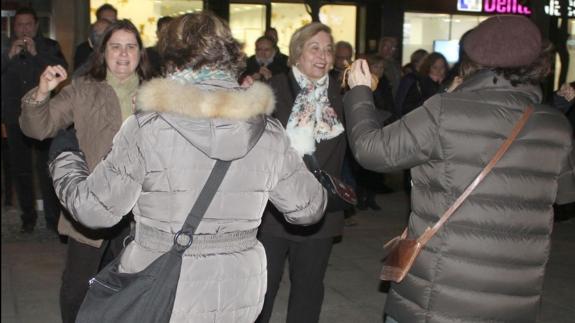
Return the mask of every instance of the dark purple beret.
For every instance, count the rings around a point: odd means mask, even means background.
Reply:
[[[529,65],[534,62],[541,52],[542,48],[541,34],[537,26],[526,17],[515,15],[502,15],[492,17],[482,22],[465,37],[463,43],[464,50],[471,60],[481,65],[488,67],[496,67],[509,68]]]

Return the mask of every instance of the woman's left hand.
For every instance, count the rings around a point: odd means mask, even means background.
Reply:
[[[254,79],[250,76],[248,75],[243,79],[241,84],[240,86],[244,88],[248,88],[252,86],[254,82]]]
[[[355,88],[353,87],[363,85],[371,87],[372,78],[367,61],[364,59],[355,60],[351,66],[351,71],[349,75],[348,82],[350,89]]]
[[[453,91],[463,82],[463,78],[459,76],[455,76],[452,82],[448,88],[445,91],[449,93]]]

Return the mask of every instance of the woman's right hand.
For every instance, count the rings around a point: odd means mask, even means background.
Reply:
[[[348,78],[348,84],[351,90],[356,86],[363,85],[371,87],[372,78],[367,61],[364,59],[355,60],[351,66],[351,71]]]
[[[51,91],[67,78],[67,73],[65,69],[60,65],[55,65],[53,66],[48,66],[41,75],[38,88],[35,99],[37,101],[42,101],[49,96]]]

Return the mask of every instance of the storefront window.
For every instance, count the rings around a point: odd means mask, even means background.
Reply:
[[[118,10],[118,18],[123,19],[130,19],[139,30],[145,46],[152,46],[157,42],[156,31],[156,27],[157,19],[163,16],[174,16],[203,10],[203,0],[90,0],[91,21],[94,22],[96,20],[95,13],[98,7],[107,2]]]
[[[332,29],[332,33],[335,42],[340,41],[348,41],[355,49],[356,39],[356,7],[347,5],[323,5],[320,10],[320,21],[328,26]]]
[[[411,13],[405,13],[402,65],[408,63],[411,54],[416,50],[421,48],[431,52],[435,50],[442,52],[446,57],[451,58],[451,64],[457,60],[458,44],[459,40],[464,33],[478,25],[482,21],[488,18],[487,16],[454,15],[444,14]]]
[[[289,52],[289,42],[293,33],[302,26],[311,22],[311,17],[304,4],[288,3],[272,3],[272,13],[271,26],[277,29],[279,38],[278,45],[281,51],[287,55]],[[356,6],[342,5],[325,5],[320,8],[320,21],[329,26],[332,30],[333,37],[336,42],[341,40],[350,42],[354,47],[356,39],[356,14],[357,10]]]
[[[254,55],[255,51],[255,42],[259,37],[263,35],[265,31],[266,11],[265,5],[245,4],[230,4],[230,27],[234,37],[243,44],[245,53],[249,56]]]
[[[289,51],[289,42],[293,33],[302,26],[311,22],[311,17],[307,11],[305,5],[301,3],[297,4],[293,3],[272,3],[271,26],[277,29],[278,33],[278,46],[281,52],[288,55]]]

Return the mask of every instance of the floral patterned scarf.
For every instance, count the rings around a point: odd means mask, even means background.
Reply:
[[[168,75],[167,78],[175,80],[183,84],[194,84],[201,89],[211,91],[219,89],[241,89],[235,77],[229,72],[209,66],[204,66],[196,70],[189,68],[178,71]]]
[[[296,98],[289,117],[286,129],[287,134],[290,139],[292,147],[302,156],[306,154],[312,154],[315,150],[316,143],[336,137],[344,132],[344,128],[329,101],[328,94],[329,76],[327,75],[316,81],[311,81],[297,69],[294,65],[292,71],[298,84],[301,89]]]

